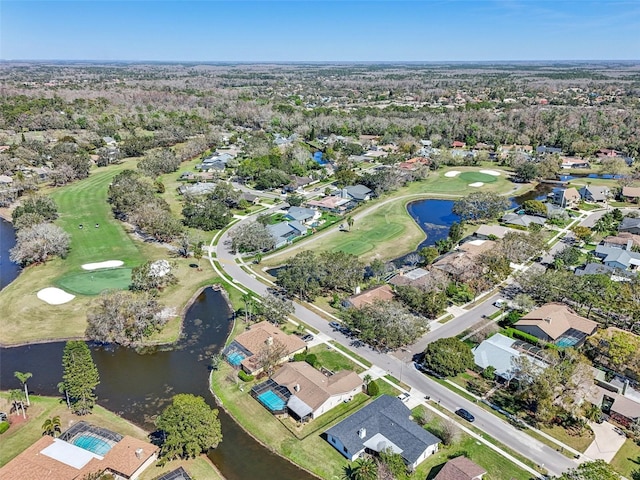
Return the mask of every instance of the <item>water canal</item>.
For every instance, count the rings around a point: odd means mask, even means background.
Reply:
[[[183,335],[178,343],[169,348],[155,348],[141,354],[126,348],[107,348],[92,346],[92,354],[101,376],[101,382],[97,389],[99,404],[151,432],[156,417],[176,393],[190,393],[204,397],[212,407],[216,404],[208,389],[208,368],[212,354],[221,350],[231,329],[233,312],[229,308],[223,294],[208,287],[197,298],[186,314]],[[208,455],[228,480],[273,478],[272,473],[277,472],[277,478],[285,480],[310,480],[314,477],[266,449],[243,430],[224,411],[219,410],[224,441]],[[13,376],[13,371],[26,371],[34,373],[28,384],[33,393],[54,396],[58,395],[57,385],[62,379],[61,361],[64,342],[58,342],[0,349],[0,385],[2,389],[19,387]]]

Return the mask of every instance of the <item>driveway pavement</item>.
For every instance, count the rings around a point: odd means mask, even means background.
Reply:
[[[594,432],[595,436],[594,440],[584,453],[584,456],[594,460],[601,459],[609,463],[614,457],[626,440],[626,436],[619,433],[613,425],[607,422],[600,424],[590,422],[590,426]]]

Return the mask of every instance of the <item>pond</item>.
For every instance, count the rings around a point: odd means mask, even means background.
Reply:
[[[21,270],[19,266],[9,260],[9,251],[15,245],[16,241],[15,231],[11,223],[0,218],[0,290],[13,281],[19,274]]]
[[[197,298],[186,314],[182,338],[170,348],[152,348],[142,353],[126,348],[108,348],[92,345],[92,355],[100,373],[101,382],[96,391],[99,404],[150,431],[157,416],[176,393],[190,393],[204,397],[211,406],[215,406],[215,402],[208,389],[209,364],[212,355],[221,350],[230,332],[233,316],[222,293],[208,287]],[[219,447],[209,452],[209,456],[228,480],[242,480],[250,478],[264,478],[265,472],[278,472],[277,478],[310,480],[314,477],[266,449],[243,430],[223,411],[219,412],[224,440]],[[62,379],[61,361],[64,342],[57,342],[0,349],[0,383],[3,389],[18,388],[19,384],[13,377],[13,371],[25,371],[33,373],[28,386],[33,393],[54,396],[59,394],[56,386]]]

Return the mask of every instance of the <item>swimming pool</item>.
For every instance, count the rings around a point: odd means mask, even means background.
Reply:
[[[272,390],[268,390],[257,397],[260,402],[267,408],[271,411],[280,411],[285,409],[286,402],[274,392]]]
[[[113,447],[110,443],[98,437],[91,435],[84,434],[80,435],[73,439],[72,443],[77,446],[101,456],[104,456]]]

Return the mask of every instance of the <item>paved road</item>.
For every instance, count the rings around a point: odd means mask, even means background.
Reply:
[[[389,354],[376,352],[368,347],[355,348],[356,352],[378,367],[390,373],[412,387],[434,399],[439,400],[441,405],[451,411],[464,407],[476,417],[475,426],[527,458],[549,470],[553,475],[559,475],[568,469],[576,466],[577,462],[547,446],[429,378],[415,369],[411,361],[411,351],[396,356]],[[241,224],[253,220],[248,218],[238,223],[222,234],[218,242],[216,252],[217,258],[225,272],[234,282],[262,296],[267,294],[267,286],[253,276],[242,269],[235,261],[235,255],[230,252],[228,247],[229,233]],[[482,314],[488,314],[495,311],[492,298],[469,312],[445,324],[422,339],[413,350],[421,351],[423,345],[438,338],[455,335],[463,331],[478,321]],[[346,346],[350,347],[351,340],[340,333],[332,330],[327,321],[311,310],[294,302],[295,310],[294,315],[302,321]]]

